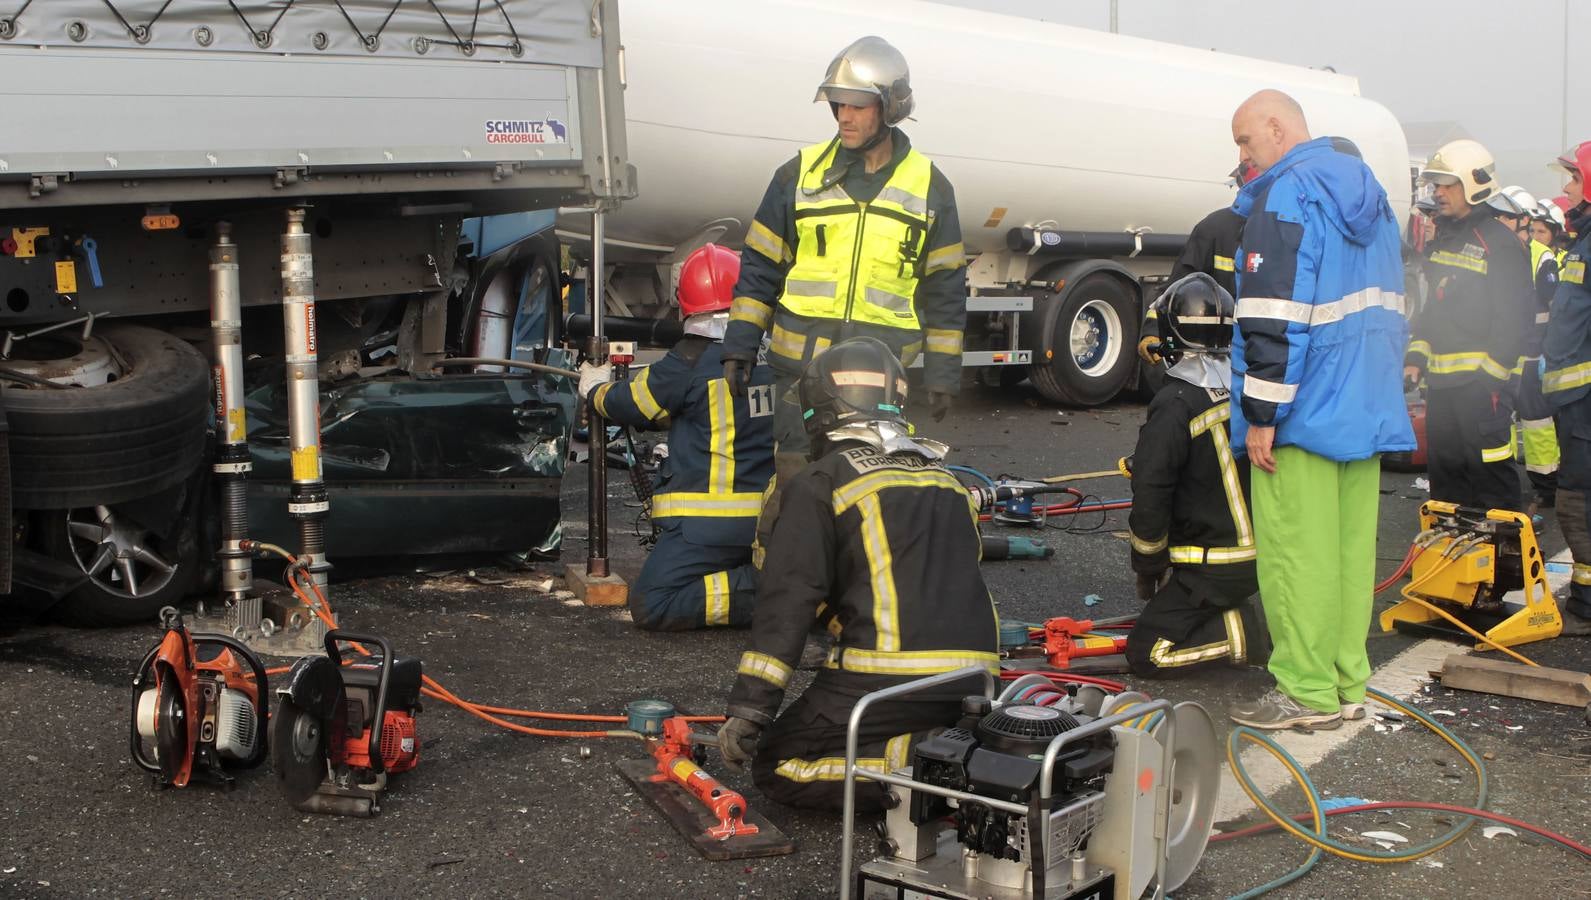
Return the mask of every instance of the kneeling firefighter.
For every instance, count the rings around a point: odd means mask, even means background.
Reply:
[[[801,379],[798,390],[813,461],[788,482],[763,568],[750,649],[742,655],[718,740],[727,764],[752,763],[754,783],[770,798],[797,807],[836,809],[841,805],[848,718],[858,698],[878,689],[972,665],[997,667],[997,616],[979,568],[981,545],[972,498],[942,463],[945,445],[914,438],[902,415],[907,389],[905,370],[885,343],[861,336],[835,344],[814,359]],[[959,683],[874,707],[861,723],[858,763],[880,771],[906,764],[912,739],[957,721],[961,698],[981,685]],[[811,686],[780,715],[784,692],[814,621],[825,622],[837,642]],[[858,809],[879,810],[884,794],[876,783],[863,783],[857,793]]]
[[[1137,577],[1138,597],[1147,602],[1128,638],[1125,657],[1134,674],[1150,676],[1221,659],[1236,665],[1266,660],[1270,641],[1257,603],[1256,550],[1248,507],[1248,461],[1234,459],[1229,438],[1230,363],[1228,353],[1234,322],[1234,300],[1206,273],[1193,273],[1171,284],[1155,303],[1161,345],[1158,352],[1168,365],[1167,379],[1152,400],[1130,464],[1133,502],[1129,519],[1132,567]]]
[[[642,370],[633,381],[613,383],[610,366],[583,365],[580,392],[599,414],[617,423],[637,427],[669,425],[669,452],[653,495],[651,516],[659,534],[629,597],[635,625],[647,630],[684,630],[718,625],[745,626],[751,623],[757,573],[751,564],[751,551],[762,494],[773,472],[773,377],[764,365],[753,368],[747,392],[733,396],[723,378],[721,343],[739,270],[738,255],[711,243],[692,253],[681,267],[678,297],[685,335],[662,360]]]

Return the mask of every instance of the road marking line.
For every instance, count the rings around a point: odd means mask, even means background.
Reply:
[[[1447,655],[1466,651],[1468,644],[1439,639],[1428,639],[1410,646],[1375,671],[1370,685],[1401,700],[1410,700],[1431,680],[1428,672],[1440,669]],[[1271,738],[1290,753],[1306,772],[1332,752],[1371,726],[1379,704],[1370,703],[1366,719],[1345,723],[1337,730],[1306,733],[1294,731],[1272,732]],[[1240,757],[1255,786],[1266,796],[1292,783],[1292,778],[1280,762],[1260,747],[1249,745]],[[1224,766],[1214,822],[1227,821],[1245,814],[1255,808],[1229,769]],[[1568,572],[1546,572],[1549,589],[1555,593],[1571,580]],[[1551,563],[1565,563],[1573,561],[1567,549],[1552,557]],[[1514,592],[1504,599],[1518,603],[1522,592]],[[1423,727],[1411,722],[1409,727]],[[1330,785],[1316,785],[1324,790]]]

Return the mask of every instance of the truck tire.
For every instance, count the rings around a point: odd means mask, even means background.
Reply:
[[[156,622],[161,608],[176,605],[196,586],[201,562],[193,515],[183,515],[167,537],[161,537],[115,505],[86,508],[38,513],[40,547],[45,553],[88,575],[88,580],[65,596],[52,610],[53,617],[66,624],[82,627],[107,627]]]
[[[1135,351],[1141,314],[1137,295],[1118,278],[1105,272],[1094,272],[1063,288],[1060,292],[1037,296],[1034,310],[1022,330],[1036,342],[1029,378],[1045,399],[1068,406],[1095,406],[1113,399],[1131,380],[1138,361]]]
[[[114,504],[150,495],[179,484],[192,473],[203,455],[209,418],[209,368],[203,356],[189,344],[154,328],[118,323],[99,326],[89,341],[97,349],[106,349],[121,370],[108,383],[65,389],[6,389],[4,399],[10,431],[13,506],[25,509],[54,510]],[[34,354],[61,353],[66,361],[85,346],[67,333],[44,346],[51,348]],[[25,362],[35,366],[52,362],[35,358]]]

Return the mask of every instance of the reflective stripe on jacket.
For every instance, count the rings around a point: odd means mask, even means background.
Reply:
[[[773,376],[766,366],[755,366],[746,397],[732,397],[722,376],[721,344],[695,334],[683,338],[663,359],[639,371],[632,380],[601,385],[589,397],[597,412],[619,424],[638,426],[669,424],[669,457],[664,461],[652,498],[651,517],[683,519],[685,538],[694,543],[719,546],[751,545],[763,492],[773,472]]]
[[[1131,481],[1134,502],[1128,519],[1132,568],[1137,572],[1156,575],[1170,565],[1208,565],[1253,564],[1255,557],[1254,535],[1248,507],[1249,466],[1245,460],[1236,459],[1229,445],[1228,423],[1230,412],[1227,392],[1202,388],[1170,377],[1151,402],[1134,451]]]
[[[912,453],[885,454],[859,443],[848,443],[808,466],[786,486],[762,573],[749,650],[742,657],[727,708],[729,714],[765,724],[772,721],[812,625],[822,616],[838,624],[837,644],[827,665],[845,671],[896,679],[935,674],[971,665],[998,667],[996,613],[979,567],[982,546],[971,497],[946,468]]]

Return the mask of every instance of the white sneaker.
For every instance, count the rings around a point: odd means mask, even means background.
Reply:
[[[1340,709],[1341,718],[1345,721],[1355,721],[1365,718],[1367,714],[1366,705],[1362,702],[1357,703],[1341,702]]]

